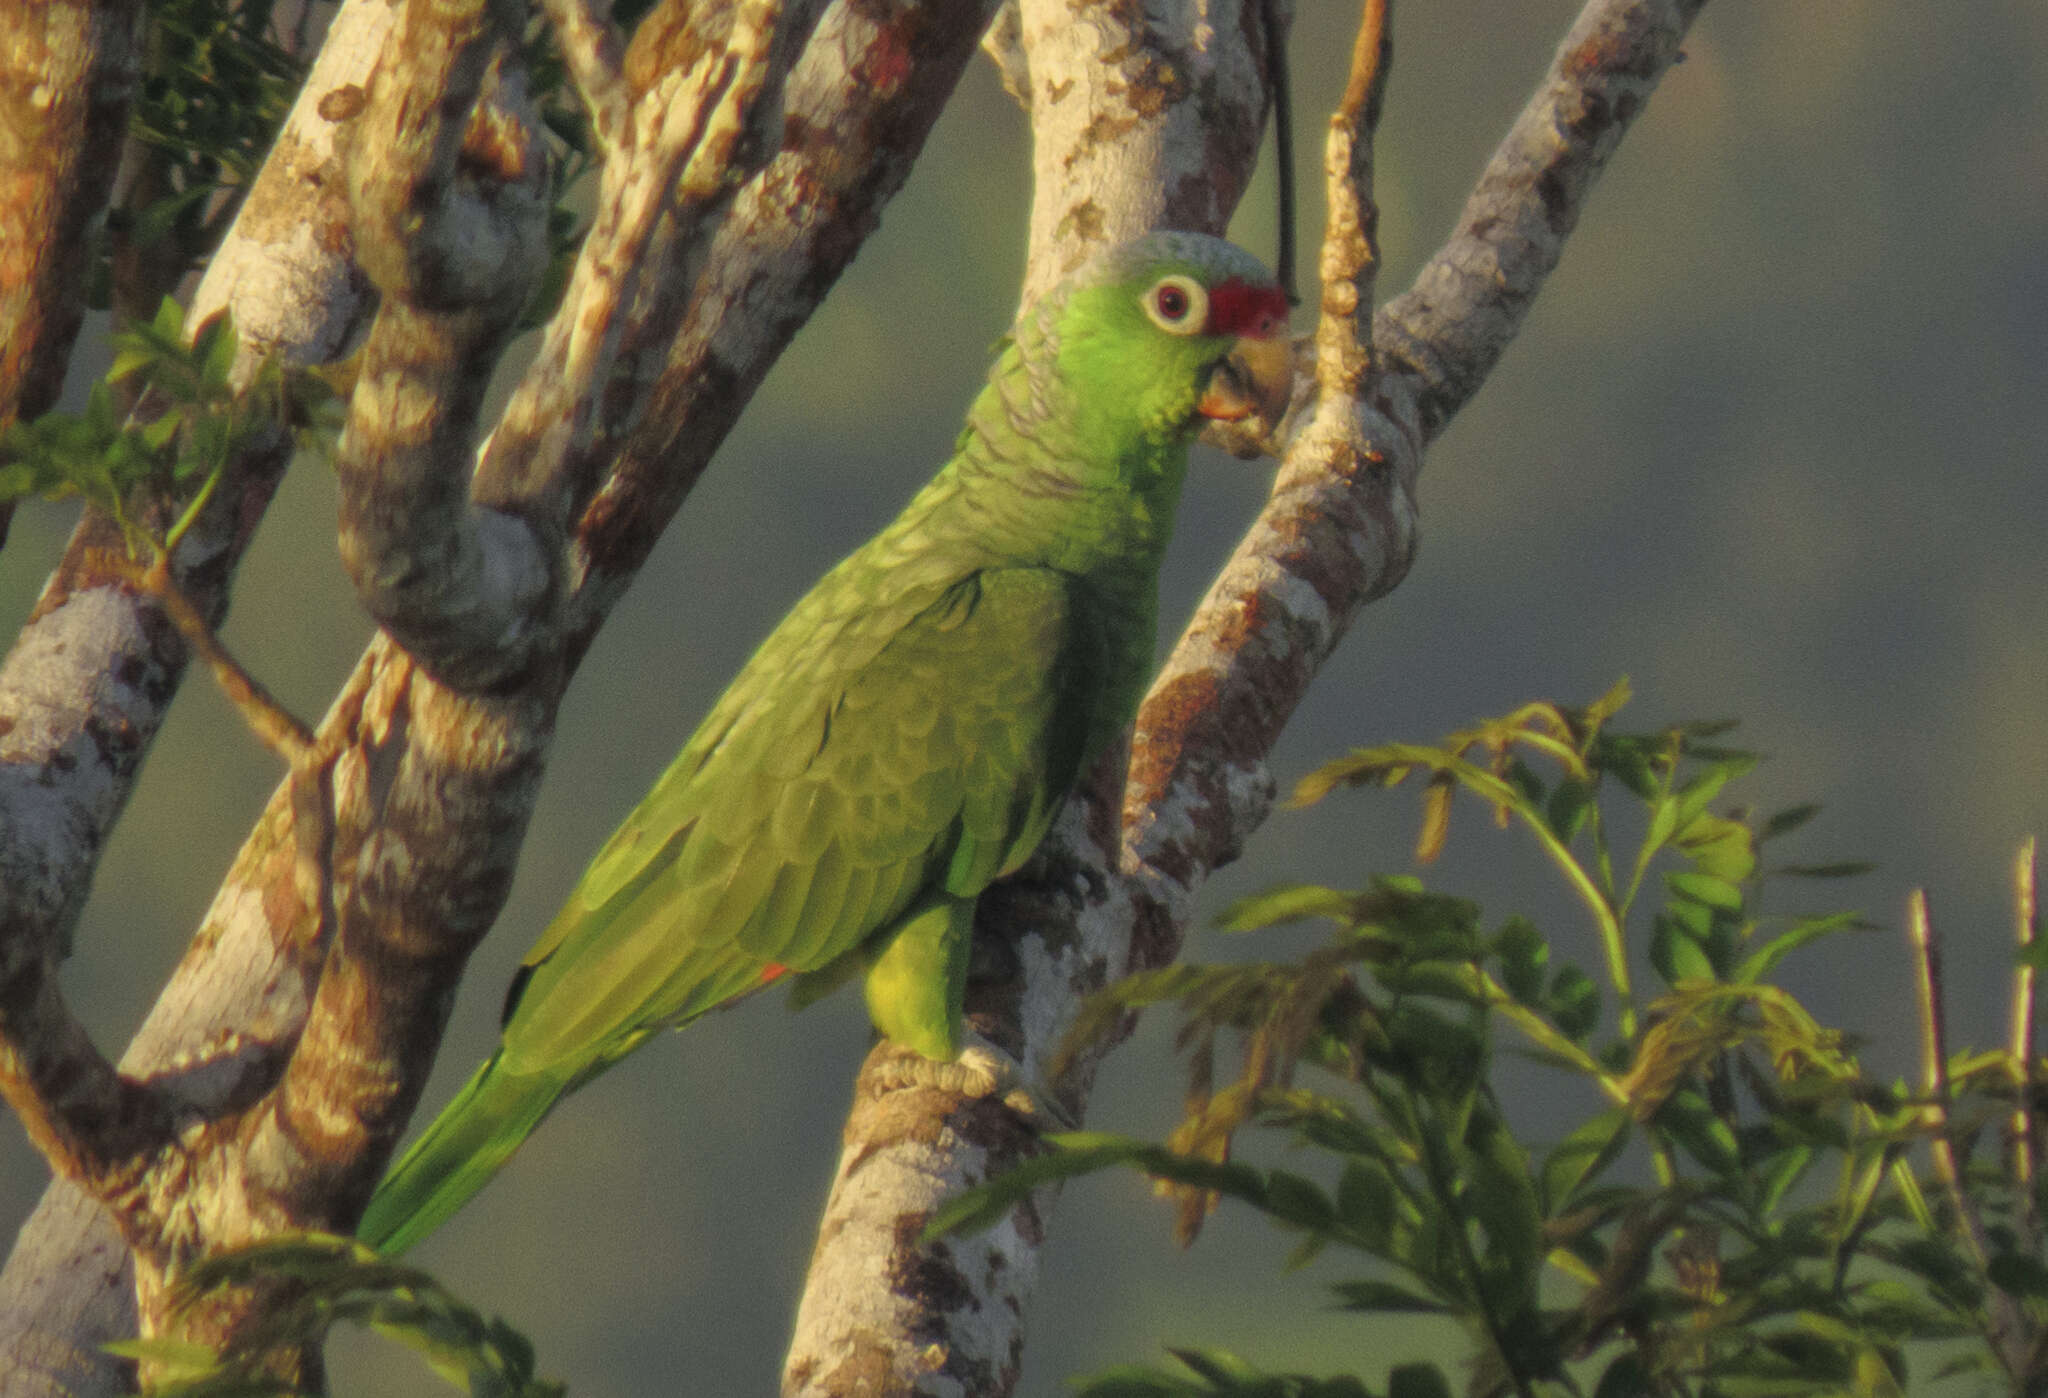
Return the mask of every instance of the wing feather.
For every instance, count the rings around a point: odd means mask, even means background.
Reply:
[[[779,645],[786,622],[611,841],[532,957],[533,973],[505,1030],[506,1058],[532,1064],[586,1059],[620,1037],[699,1014],[748,985],[735,966],[777,963],[803,972],[833,961],[892,923],[929,887],[964,898],[1024,858],[1042,836],[1056,798],[1073,782],[1093,718],[1086,667],[1096,662],[1075,613],[1082,600],[1072,580],[1051,570],[1013,567],[972,574],[935,593],[884,638],[872,616],[829,630],[839,641],[855,635],[854,665]]]

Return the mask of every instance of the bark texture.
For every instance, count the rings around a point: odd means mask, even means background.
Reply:
[[[1140,708],[1127,773],[1112,769],[1070,802],[1041,853],[1000,899],[985,899],[981,930],[1013,948],[1013,975],[969,987],[976,1028],[1039,1073],[1087,994],[1126,972],[1167,963],[1178,954],[1202,880],[1235,856],[1272,804],[1267,754],[1309,683],[1358,610],[1404,577],[1419,538],[1413,488],[1428,446],[1484,379],[1518,329],[1580,215],[1592,183],[1671,61],[1703,0],[1590,0],[1543,81],[1481,175],[1455,230],[1409,290],[1372,315],[1369,268],[1354,256],[1361,229],[1335,227],[1325,241],[1325,277],[1324,332],[1353,335],[1362,378],[1333,363],[1297,388],[1272,497],[1213,585]],[[1017,1164],[1034,1150],[1035,1129],[998,1103],[924,1090],[885,1111],[886,1054],[879,1049],[864,1067],[785,1373],[784,1394],[1003,1395],[1012,1392],[1053,1199],[1041,1193],[980,1237],[920,1245],[921,1228],[936,1204]],[[1185,225],[1216,232],[1244,184],[1243,165],[1221,172],[1207,145],[1169,140],[1176,92],[1224,133],[1255,125],[1263,100],[1255,65],[1203,61],[1141,16],[1119,31],[1105,8],[1077,19],[1063,5],[1022,2],[1020,26],[995,40],[1012,90],[1028,83],[1039,174],[1029,287],[1048,286],[1076,253],[1075,239],[1132,231],[1099,189],[1165,190]],[[1253,8],[1203,5],[1189,31],[1258,54]],[[1055,1088],[1064,1112],[1078,1121],[1105,1045],[1077,1059]],[[1333,180],[1355,179],[1357,154],[1350,146],[1331,154]],[[1082,116],[1047,114],[1086,92]],[[1371,219],[1369,198],[1351,204],[1351,222]],[[1106,53],[1127,76],[1102,81]]]
[[[0,1387],[9,1393],[115,1393],[122,1379],[95,1347],[158,1322],[164,1270],[182,1257],[293,1225],[348,1229],[424,1084],[463,962],[500,907],[532,805],[562,687],[598,626],[767,370],[855,252],[902,181],[988,19],[988,7],[867,3],[659,7],[621,60],[613,37],[581,9],[576,71],[594,110],[612,114],[600,227],[641,232],[596,242],[608,265],[579,271],[558,324],[598,325],[597,343],[552,337],[520,394],[563,402],[549,376],[588,375],[568,400],[592,404],[573,430],[506,466],[489,455],[472,478],[457,452],[483,435],[460,386],[471,372],[449,342],[499,311],[465,296],[496,278],[424,276],[405,256],[361,255],[362,221],[377,208],[451,196],[481,205],[444,214],[490,227],[527,178],[516,95],[448,135],[425,129],[365,149],[347,128],[363,119],[431,123],[435,118],[378,105],[373,36],[356,71],[316,74],[264,178],[310,180],[343,269],[330,272],[282,217],[291,196],[250,197],[239,222],[279,253],[222,257],[214,272],[241,287],[286,288],[340,309],[314,326],[236,315],[326,347],[344,347],[367,316],[358,294],[373,283],[382,294],[382,414],[354,407],[342,468],[355,500],[365,601],[388,622],[318,730],[319,780],[281,786],[226,879],[188,954],[121,1068],[171,1105],[182,1129],[173,1147],[148,1154],[129,1243],[146,1242],[134,1283],[105,1210],[72,1182],[53,1186],[0,1278]],[[341,40],[405,20],[443,26],[416,46],[455,75],[487,51],[477,90],[514,82],[485,6],[364,3],[335,21]],[[461,563],[464,547],[487,559],[544,556],[548,588],[509,590],[525,611],[519,664],[477,667],[492,631],[465,626],[508,594],[502,573]],[[328,831],[332,900],[306,884],[300,846],[307,821]],[[424,503],[429,538],[399,514],[406,490],[446,491],[434,463],[471,487]],[[72,836],[56,861],[88,881],[97,843]],[[455,141],[458,190],[419,178]],[[111,652],[101,646],[67,682],[90,692]],[[207,1319],[215,1339],[239,1321],[230,1311]],[[403,596],[414,571],[425,579],[425,602]],[[419,642],[432,665],[414,659],[392,632]],[[576,319],[609,296],[609,319]]]
[[[117,574],[117,532],[89,514],[0,671],[0,959],[36,957],[52,974],[85,900],[96,863],[185,672],[186,654],[169,622]],[[267,352],[305,363],[333,359],[355,339],[375,302],[350,260],[346,210],[331,194],[340,187],[333,121],[322,113],[322,98],[364,81],[392,23],[384,0],[351,0],[337,13],[300,101],[193,300],[192,321],[229,308],[245,340],[246,363]],[[118,1393],[124,1376],[98,1345],[137,1331],[132,1262],[114,1220],[83,1187],[60,1177],[23,1228],[0,1279],[0,1393]],[[245,961],[207,987],[174,980],[118,1067],[129,1081],[147,1081],[181,1109],[216,1107],[240,1081],[243,1062],[279,1054],[288,1039],[276,1023],[224,1014],[221,1008],[284,976],[303,999],[311,970],[266,958]],[[181,548],[177,576],[187,595],[216,622],[224,614],[231,577],[284,467],[284,443],[270,440],[232,471],[206,518]]]
[[[107,205],[138,71],[139,0],[9,0],[0,6],[0,425],[37,416],[55,404],[85,308],[88,228]],[[4,545],[12,505],[0,504],[0,545]]]

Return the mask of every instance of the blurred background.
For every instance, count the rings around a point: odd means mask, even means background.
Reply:
[[[1730,796],[1767,809],[1813,799],[1828,808],[1780,857],[1876,862],[1871,876],[1783,893],[1782,908],[1861,907],[1882,929],[1794,960],[1787,980],[1824,1019],[1876,1037],[1911,1022],[1910,975],[1897,928],[1907,889],[1925,884],[1947,938],[1957,1041],[1997,1036],[2010,957],[2009,864],[2019,838],[2048,828],[2048,478],[2048,7],[2026,0],[1944,6],[1716,1],[1620,151],[1519,342],[1429,458],[1420,490],[1425,542],[1410,578],[1355,625],[1274,759],[1281,786],[1349,746],[1434,736],[1536,697],[1583,704],[1627,674],[1637,693],[1623,726],[1732,715],[1769,761]],[[1015,302],[1030,185],[1025,122],[978,62],[878,234],[775,373],[582,668],[509,906],[472,968],[427,1105],[439,1106],[488,1047],[510,970],[615,821],[637,800],[756,641],[828,565],[887,519],[941,460]],[[867,1028],[854,995],[793,1018],[766,998],[649,1049],[568,1104],[492,1188],[415,1255],[459,1293],[528,1331],[547,1371],[583,1395],[771,1393]],[[1226,1346],[1268,1366],[1382,1373],[1430,1338],[1412,1325],[1370,1326],[1328,1309],[1328,1262],[1274,1282],[1288,1240],[1225,1210],[1191,1253],[1172,1248],[1167,1213],[1135,1179],[1112,1175],[1070,1186],[1057,1209],[1020,1392],[1054,1394],[1068,1375],[1192,1342]],[[192,676],[108,852],[66,976],[67,991],[109,1053],[137,1026],[279,773],[201,675]],[[1578,5],[1570,0],[1436,0],[1402,7],[1379,168],[1385,295],[1399,292],[1453,221],[1471,179],[1547,64]],[[302,462],[244,568],[226,638],[302,715],[320,713],[369,633],[334,556],[332,479]],[[1274,881],[1361,884],[1369,871],[1410,871],[1417,797],[1399,789],[1276,814],[1204,898],[1206,913]],[[1206,455],[1191,478],[1162,605],[1165,644],[1262,500],[1268,469]],[[1595,949],[1528,852],[1469,811],[1427,881],[1504,913],[1525,909]],[[1322,119],[1341,88],[1354,7],[1305,2],[1293,32],[1306,265],[1314,267]],[[1156,1136],[1171,1125],[1179,1097],[1162,1016],[1106,1065],[1088,1124]],[[21,617],[62,547],[72,512],[30,505],[0,558],[0,617]],[[361,1343],[338,1353],[337,1393],[445,1393],[410,1360]],[[11,1236],[47,1178],[12,1119],[0,1120],[0,1236]],[[1233,235],[1270,260],[1275,242],[1270,170],[1260,172]],[[1195,958],[1275,951],[1197,929]],[[1902,1072],[1904,1047],[1877,1039],[1865,1059]]]

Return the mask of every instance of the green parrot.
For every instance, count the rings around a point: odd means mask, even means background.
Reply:
[[[1199,234],[1162,231],[1101,252],[1021,316],[970,411],[953,456],[895,520],[826,575],[762,643],[665,773],[604,846],[515,976],[505,1001],[501,1045],[377,1187],[358,1235],[394,1255],[428,1234],[489,1180],[555,1104],[664,1028],[678,1027],[785,974],[864,969],[867,1006],[879,1032],[933,1061],[959,1053],[968,945],[977,895],[1028,859],[1075,781],[1132,718],[1155,651],[1156,583],[1192,441],[1205,418],[1279,417],[1292,379],[1285,296],[1262,265],[1232,244]]]

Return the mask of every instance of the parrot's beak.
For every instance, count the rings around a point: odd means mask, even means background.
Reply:
[[[1294,374],[1293,341],[1284,333],[1262,338],[1246,336],[1237,340],[1224,360],[1214,369],[1196,410],[1201,416],[1224,421],[1241,421],[1256,414],[1268,423],[1277,424],[1285,414],[1291,398]]]

